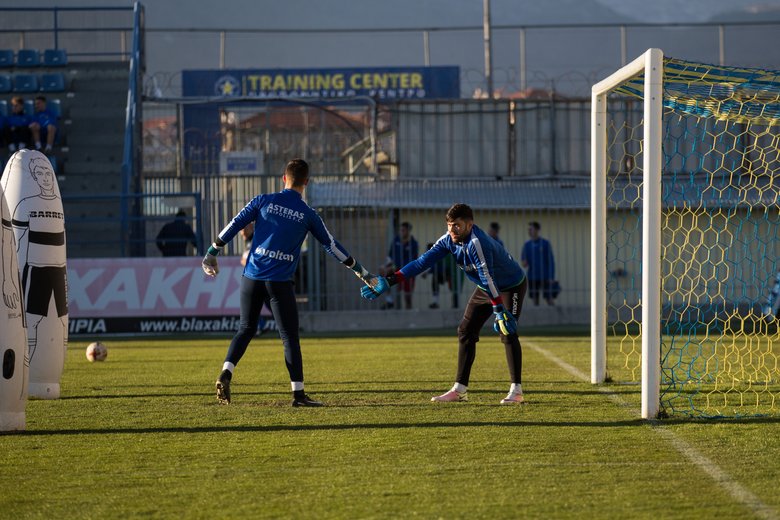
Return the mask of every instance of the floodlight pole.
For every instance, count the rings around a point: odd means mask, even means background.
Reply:
[[[492,67],[492,57],[491,48],[492,44],[491,39],[490,4],[490,0],[483,0],[483,35],[484,45],[485,65],[484,63],[487,94],[488,98],[492,99],[494,91],[493,84]]]

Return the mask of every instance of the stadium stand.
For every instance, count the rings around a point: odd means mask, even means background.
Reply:
[[[5,68],[14,67],[14,52],[10,49],[0,49],[0,67]]]
[[[8,102],[5,100],[0,100],[0,117],[6,117],[8,114]]]
[[[64,49],[45,49],[43,55],[43,66],[48,67],[59,67],[66,66],[68,62],[67,53]]]
[[[18,67],[38,67],[40,64],[40,52],[36,49],[20,49],[17,53],[17,60],[16,62]]]
[[[0,93],[7,93],[11,92],[12,88],[12,83],[11,76],[7,74],[0,74]]]

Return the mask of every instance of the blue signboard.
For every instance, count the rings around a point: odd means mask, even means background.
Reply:
[[[460,71],[458,66],[439,66],[435,67],[398,67],[331,69],[251,69],[229,70],[184,70],[182,76],[183,96],[281,98],[338,98],[360,96],[369,96],[381,100],[410,99],[460,98]]]

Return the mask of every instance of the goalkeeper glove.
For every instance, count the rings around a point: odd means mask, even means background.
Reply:
[[[207,253],[204,257],[202,261],[202,268],[206,275],[211,277],[215,277],[219,272],[218,262],[216,257],[219,253],[221,248],[217,247],[214,243],[209,248]]]
[[[387,281],[384,277],[375,277],[372,283],[366,285],[361,288],[361,296],[368,300],[374,300],[382,294],[388,291],[390,287]]]
[[[366,285],[361,288],[361,295],[365,298],[370,300],[374,299],[389,288],[387,281],[383,277],[372,274],[360,264],[356,260],[352,259],[354,263],[350,268],[354,271],[355,275],[363,281]]]
[[[495,331],[505,335],[516,334],[517,332],[517,326],[515,318],[511,314],[507,312],[502,304],[493,305],[493,310],[495,317],[495,321],[493,327]]]

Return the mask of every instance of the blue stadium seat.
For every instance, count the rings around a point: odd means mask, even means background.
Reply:
[[[7,74],[0,74],[0,93],[7,93],[12,91],[12,85],[11,76]]]
[[[62,117],[62,108],[60,99],[48,99],[47,102],[47,108],[55,117],[60,118]]]
[[[29,116],[33,116],[35,112],[34,104],[34,100],[30,99],[26,99],[28,100],[24,100],[24,113]]]
[[[65,90],[65,79],[63,73],[46,73],[48,74],[41,74],[40,89],[45,92],[61,92]]]
[[[17,53],[17,66],[22,67],[36,67],[40,65],[40,54],[38,50],[34,49],[20,49]]]
[[[14,66],[14,54],[12,50],[8,49],[0,49],[0,66],[5,68]]]
[[[65,50],[61,49],[45,49],[43,56],[43,65],[50,67],[63,66],[67,65],[68,61],[67,54]]]
[[[14,92],[25,93],[30,93],[37,92],[39,89],[38,79],[37,75],[31,74],[16,74],[13,81],[14,87]]]
[[[8,104],[6,100],[0,100],[0,117],[6,117],[8,114]]]

